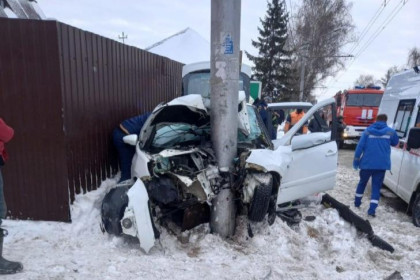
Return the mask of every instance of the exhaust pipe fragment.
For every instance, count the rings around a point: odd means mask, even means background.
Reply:
[[[367,234],[368,239],[371,243],[374,246],[392,253],[394,252],[394,248],[388,243],[376,235],[374,233],[372,226],[368,220],[364,220],[350,209],[349,206],[343,204],[336,200],[328,194],[324,194],[321,203],[327,208],[333,207],[337,210],[342,218],[356,227],[357,230]]]

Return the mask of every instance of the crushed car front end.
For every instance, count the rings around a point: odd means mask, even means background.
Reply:
[[[209,109],[205,107],[202,95],[186,95],[156,107],[144,125],[135,143],[136,151],[132,166],[132,174],[136,183],[129,185],[118,185],[106,195],[102,207],[102,216],[103,228],[109,233],[117,235],[125,234],[137,237],[140,241],[141,248],[148,252],[153,245],[153,240],[159,236],[158,226],[165,226],[176,233],[191,229],[200,224],[210,222],[210,207],[213,199],[224,186],[228,185],[234,193],[234,198],[241,213],[247,214],[250,221],[262,221],[268,213],[275,213],[277,198],[282,177],[287,171],[292,158],[291,145],[281,145],[275,148],[258,113],[254,107],[246,103],[244,97],[239,99],[238,110],[238,135],[237,156],[234,160],[234,167],[228,179],[221,175],[212,146]],[[274,222],[273,214],[268,222]]]

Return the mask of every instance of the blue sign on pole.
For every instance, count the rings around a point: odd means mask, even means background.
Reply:
[[[233,41],[230,34],[227,34],[225,37],[223,45],[224,47],[224,54],[233,54]]]

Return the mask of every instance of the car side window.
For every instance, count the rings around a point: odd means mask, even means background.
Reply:
[[[327,125],[326,117],[332,109],[331,104],[320,109],[313,114],[309,119],[309,125],[307,121],[304,125],[308,125],[308,134],[297,134],[293,137],[291,142],[292,146],[292,150],[305,149],[320,145],[332,141],[331,127]]]
[[[309,119],[309,123],[308,128],[311,133],[320,132],[325,132],[330,131],[330,127],[328,125],[326,121],[325,115],[326,115],[324,111],[321,109],[314,113],[314,115]]]
[[[415,104],[415,99],[412,99],[408,100],[401,100],[399,103],[395,117],[394,122],[394,127],[399,137],[402,138],[406,136],[408,130],[408,126],[411,118],[412,118],[414,106]]]
[[[419,105],[417,112],[417,117],[415,123],[415,127],[416,127],[420,128],[420,107]]]

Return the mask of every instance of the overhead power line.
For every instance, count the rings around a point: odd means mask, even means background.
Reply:
[[[408,1],[409,0],[401,0],[401,1],[388,16],[383,22],[376,30],[371,36],[365,44],[360,48],[359,52],[355,55],[355,59],[357,59],[369,46],[379,35],[388,25],[395,17],[400,11],[403,7]]]
[[[360,37],[358,39],[355,44],[349,52],[350,53],[352,53],[358,46],[365,36],[370,30],[371,28],[385,8],[387,4],[387,1],[385,0],[383,4],[381,4],[379,8],[375,13],[374,15],[370,20],[361,33]],[[392,0],[389,0],[388,3],[391,1]]]
[[[384,1],[376,11],[362,31],[361,34],[353,46],[349,51],[350,56],[357,48],[363,39],[370,30],[373,25],[379,17],[381,13],[382,13],[386,6],[392,0],[384,0]],[[341,77],[348,71],[344,70],[337,78],[333,78],[334,81],[330,81],[325,89],[322,94],[325,94],[329,87],[330,89],[331,87],[331,83],[332,83],[336,84]],[[354,58],[348,67],[345,68],[349,69],[354,62],[356,58]]]
[[[396,9],[394,7],[394,9],[382,23],[371,35],[367,40],[357,52],[347,69],[349,69],[360,55],[373,41],[376,38],[383,29],[384,28],[383,26],[385,22],[386,22],[390,15],[394,13]],[[369,31],[371,26],[372,28],[374,21],[375,23],[378,17],[383,11],[386,6],[390,2],[389,0],[387,4],[386,0],[379,10],[381,11],[373,21],[371,20],[372,23],[368,29],[369,29]],[[401,3],[402,2],[406,0],[402,0],[396,7],[397,8]],[[352,53],[357,48],[355,48],[349,53]],[[361,40],[360,40],[357,45],[357,46],[360,44]],[[365,35],[368,33],[366,32],[363,34]],[[378,30],[380,30],[380,31],[378,34]]]
[[[334,80],[334,84],[338,82],[338,81],[350,68],[353,64],[360,56],[370,45],[389,24],[392,21],[402,8],[408,1],[409,0],[401,0],[392,11],[386,18],[382,23],[362,46],[358,51],[351,62],[349,66],[335,79]],[[328,89],[331,86],[327,86],[327,87],[323,92],[324,95]],[[383,8],[387,4],[385,1]],[[353,51],[356,49],[354,48],[351,50]],[[384,10],[381,10],[381,14],[382,12]],[[376,18],[375,20],[372,22],[376,21]],[[372,26],[373,23],[370,25]]]

